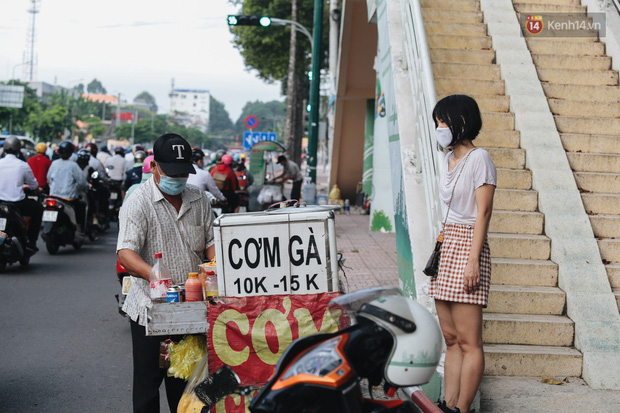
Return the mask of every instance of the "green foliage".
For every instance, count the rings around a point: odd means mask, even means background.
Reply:
[[[165,133],[175,133],[181,135],[193,146],[209,147],[212,143],[208,135],[195,128],[190,128],[167,121],[167,115],[158,115],[152,119],[142,119],[137,122],[134,127],[134,142],[147,146],[152,145],[157,138]],[[131,123],[124,123],[114,130],[117,138],[122,139],[131,139]]]
[[[158,108],[154,96],[149,93],[150,92],[144,91],[143,91],[135,97],[133,101],[135,102],[138,100],[143,100],[153,108],[153,112],[157,112]]]
[[[106,94],[107,92],[105,88],[103,86],[101,82],[96,79],[93,79],[87,86],[87,91],[88,93],[101,94]]]
[[[226,135],[230,136],[233,135],[233,124],[229,114],[226,110],[224,104],[217,100],[212,96],[210,96],[209,125],[209,133],[217,135]]]
[[[248,130],[245,124],[245,118],[250,115],[257,117],[259,124],[257,130],[265,132],[276,132],[281,136],[283,133],[284,124],[286,117],[286,103],[275,100],[267,102],[256,101],[252,102],[247,102],[243,108],[240,116],[235,124],[235,133],[239,135]]]
[[[28,87],[26,83],[15,80],[12,80],[7,82],[2,82],[2,84],[15,85],[21,85],[25,87],[22,108],[16,108],[0,107],[0,131],[4,130],[8,132],[10,123],[12,126],[12,134],[24,135],[26,131],[25,128],[26,121],[30,112],[37,109],[37,100],[36,91],[33,89]]]
[[[55,140],[60,138],[64,131],[67,115],[67,111],[65,107],[61,106],[53,106],[46,108],[37,105],[37,109],[30,112],[27,117],[24,129],[28,132],[42,140],[47,141]]]

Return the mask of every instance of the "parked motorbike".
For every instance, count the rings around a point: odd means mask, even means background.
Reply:
[[[402,295],[398,289],[386,288],[376,288],[348,294],[334,299],[329,305],[332,315],[337,315],[341,329],[335,333],[306,336],[293,342],[283,354],[277,364],[274,376],[251,402],[249,408],[252,413],[318,412],[441,412],[441,410],[416,387],[430,381],[438,365],[442,349],[442,336],[437,322],[429,312],[416,302]],[[239,387],[239,379],[229,366],[224,366],[195,387],[195,394],[208,407],[214,405],[221,397],[234,392],[248,396],[256,389],[249,387]],[[409,399],[374,399],[372,389],[383,383],[384,391],[388,397],[393,397],[397,389],[402,388]],[[362,388],[362,378],[367,380],[369,397],[365,397]]]
[[[12,203],[0,201],[0,230],[6,233],[8,237],[0,247],[0,272],[4,271],[7,265],[18,262],[23,266],[29,265],[30,257],[36,252],[26,248],[27,242],[27,222],[16,207]]]
[[[110,221],[118,221],[118,217],[119,211],[123,201],[122,196],[122,181],[109,180],[109,185],[110,196],[109,201],[109,215]]]
[[[45,242],[48,253],[53,255],[57,253],[60,246],[64,246],[70,243],[77,251],[82,247],[84,240],[84,235],[77,232],[77,224],[75,211],[72,205],[64,199],[52,196],[47,196],[43,204],[44,208],[42,220],[43,224],[41,235]]]

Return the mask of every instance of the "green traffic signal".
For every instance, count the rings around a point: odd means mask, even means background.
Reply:
[[[228,25],[233,26],[258,26],[267,27],[271,25],[271,18],[267,16],[260,17],[255,15],[228,15],[227,19]]]

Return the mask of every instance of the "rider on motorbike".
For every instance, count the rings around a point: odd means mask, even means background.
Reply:
[[[136,151],[133,157],[133,167],[126,172],[123,184],[123,200],[125,197],[126,193],[132,185],[141,183],[142,174],[142,170],[144,165],[144,161],[146,157],[146,153],[143,151]]]
[[[97,186],[96,190],[97,202],[97,215],[100,222],[107,222],[108,203],[110,197],[110,193],[107,187],[109,179],[107,173],[103,164],[97,157],[99,151],[97,145],[94,143],[87,143],[86,148],[90,153],[89,165],[94,171],[98,172],[97,182],[92,183]]]
[[[60,158],[54,161],[51,166],[48,173],[48,181],[50,185],[50,195],[64,199],[70,203],[74,208],[76,217],[78,232],[82,233],[85,216],[85,211],[86,205],[78,199],[78,189],[85,191],[88,189],[88,184],[82,171],[77,163],[69,160],[74,150],[74,145],[68,141],[63,141],[58,148],[58,153]]]
[[[209,193],[215,197],[219,202],[226,202],[226,198],[218,188],[210,173],[204,170],[203,171],[205,153],[199,148],[194,148],[192,151],[192,163],[196,173],[194,174],[190,174],[187,183],[198,187],[204,191]]]
[[[31,169],[25,161],[18,159],[18,155],[21,149],[21,143],[18,137],[9,137],[5,140],[4,147],[5,157],[0,160],[0,200],[12,203],[20,212],[22,216],[30,217],[30,223],[27,231],[28,241],[26,248],[34,252],[38,251],[36,243],[40,230],[43,210],[40,204],[33,200],[27,197],[24,191],[24,186],[28,186],[34,190],[38,189],[38,184]]]

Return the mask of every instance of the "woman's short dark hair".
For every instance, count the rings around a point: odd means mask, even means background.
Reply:
[[[453,146],[458,142],[464,139],[473,140],[477,137],[482,127],[482,121],[480,111],[476,102],[472,97],[465,95],[451,95],[443,98],[436,104],[432,114],[436,128],[439,121],[447,124],[452,133],[453,139],[450,145]]]

